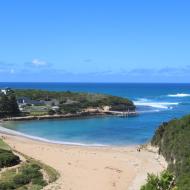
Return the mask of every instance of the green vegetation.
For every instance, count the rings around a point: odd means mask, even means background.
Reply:
[[[174,176],[168,171],[163,171],[165,172],[162,172],[160,176],[157,176],[153,174],[148,174],[147,183],[147,184],[141,187],[141,190],[174,190],[175,186]]]
[[[20,114],[20,110],[19,110],[16,98],[14,91],[10,90],[12,91],[10,91],[6,94],[5,94],[1,92],[0,95],[0,118],[3,117],[16,116]]]
[[[1,139],[0,140],[0,151],[1,149],[6,150],[11,150],[9,146]]]
[[[0,149],[0,169],[4,167],[8,167],[13,166],[19,164],[20,160],[19,157],[13,154],[12,151],[8,150],[6,150]]]
[[[39,165],[31,163],[24,163],[18,169],[14,169],[8,170],[2,173],[0,181],[0,188],[1,190],[18,189],[22,188],[23,189],[32,189],[34,185],[36,187],[38,187],[35,189],[41,189],[46,185],[47,185],[46,181],[43,179],[43,175],[41,171],[42,168]]]
[[[49,114],[49,115],[60,114],[77,114],[88,113],[87,108],[94,108],[95,111],[99,112],[104,109],[104,106],[108,106],[110,111],[135,111],[135,106],[132,101],[128,100],[128,99],[115,96],[100,94],[80,93],[67,91],[65,92],[61,92],[49,91],[26,89],[27,90],[22,89],[16,90],[6,89],[0,92],[0,118],[8,117],[21,116],[31,115],[32,116],[41,116]]]
[[[30,158],[28,158],[28,159],[30,163],[38,165],[47,173],[48,177],[48,183],[51,183],[55,181],[59,178],[59,173],[53,168],[45,164]]]
[[[163,123],[157,130],[151,142],[153,146],[157,146],[159,149],[159,153],[163,155],[167,161],[168,163],[168,172],[172,173],[175,177],[176,186],[175,189],[182,190],[189,190],[190,188],[190,115],[189,115],[179,119],[175,119],[168,122]],[[144,188],[143,190],[150,190],[145,188]],[[156,186],[154,189],[157,190]]]
[[[74,113],[81,112],[82,110],[90,107],[95,108],[100,107],[98,108],[103,108],[103,106],[110,106],[111,110],[118,111],[134,111],[135,109],[133,102],[125,98],[118,97],[109,95],[99,94],[80,93],[67,91],[65,92],[54,92],[50,91],[34,90],[15,90],[16,97],[26,97],[32,99],[30,100],[43,101],[45,102],[45,104],[49,101],[57,100],[59,106],[59,110],[57,110],[57,113],[64,113],[62,114],[69,113]],[[52,102],[52,106],[56,103]],[[53,111],[49,113],[53,114]]]
[[[19,157],[13,154],[8,145],[1,140],[0,141],[0,168],[4,167],[15,166],[14,168],[6,168],[4,172],[1,173],[0,180],[0,190],[10,190],[14,189],[23,190],[39,190],[41,189],[48,184],[53,182],[57,180],[59,176],[58,172],[54,169],[42,163],[31,158],[20,153],[17,153],[25,157],[26,161],[22,163],[19,166],[20,161]],[[44,178],[44,173],[46,174],[46,178]]]
[[[30,163],[39,165],[47,174],[48,176],[48,183],[51,183],[55,181],[59,178],[59,173],[53,168],[45,164],[30,157],[26,155],[21,153],[22,152],[16,152],[19,154],[23,156],[27,161],[28,162]]]
[[[4,142],[1,138],[0,141],[0,169],[6,167],[14,166],[20,163],[20,160],[18,156],[14,155],[10,149],[10,147],[5,143]]]
[[[30,114],[32,116],[40,116],[47,115],[49,113],[46,111],[31,111]]]

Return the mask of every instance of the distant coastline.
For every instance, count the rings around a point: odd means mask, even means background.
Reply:
[[[21,121],[38,120],[55,119],[64,119],[81,118],[90,117],[103,116],[107,116],[116,115],[120,117],[136,116],[137,114],[137,112],[135,111],[127,112],[119,112],[115,111],[117,112],[96,112],[82,113],[70,114],[52,115],[33,116],[25,116],[13,117],[9,117],[1,118],[1,121]]]
[[[136,115],[135,106],[133,102],[129,99],[116,96],[101,94],[80,93],[67,91],[59,92],[53,92],[33,89],[23,90],[19,89],[19,90],[9,88],[5,88],[0,90],[0,107],[2,108],[0,111],[0,118],[5,121],[11,121],[32,120],[53,119],[83,117],[91,116],[110,115],[118,115],[123,117],[127,117],[131,115]]]

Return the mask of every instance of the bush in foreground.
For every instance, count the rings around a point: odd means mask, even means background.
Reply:
[[[47,185],[46,181],[43,178],[43,174],[42,174],[40,165],[35,164],[31,163],[24,163],[26,164],[22,164],[22,165],[18,170],[12,169],[3,173],[2,174],[0,181],[0,190],[8,190],[17,189],[21,190],[28,189],[34,189],[39,190],[43,188],[43,187]]]
[[[189,190],[190,188],[190,115],[189,115],[179,119],[174,119],[168,122],[164,122],[156,131],[154,136],[151,142],[152,145],[158,147],[159,149],[159,153],[163,155],[167,161],[168,162],[168,166],[167,170],[175,175],[176,181],[176,187],[180,190]],[[162,188],[164,189],[162,190],[168,190],[166,189]],[[144,190],[148,190],[150,189],[146,189]]]
[[[168,171],[166,170],[167,171],[162,172],[160,176],[157,176],[153,174],[149,174],[148,173],[147,184],[141,187],[141,190],[174,190],[175,184],[175,179],[173,175]]]
[[[20,163],[20,160],[18,156],[14,155],[11,151],[7,150],[0,149],[0,168],[13,166],[16,165]]]

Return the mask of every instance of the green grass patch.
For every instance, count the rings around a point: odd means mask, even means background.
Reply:
[[[49,183],[55,182],[59,177],[61,175],[56,171],[58,170],[56,170],[50,166],[47,165],[28,156],[17,151],[16,152],[26,158],[28,162],[32,163],[33,164],[39,165],[47,174],[49,179]]]
[[[11,151],[0,149],[0,168],[9,167],[14,166],[20,163],[20,160],[18,156],[13,154],[12,151]]]
[[[49,166],[31,158],[19,152],[17,153],[19,154],[26,158],[26,162],[22,163],[23,164],[19,165],[20,161],[19,157],[18,156],[13,154],[14,153],[10,150],[4,150],[6,149],[10,149],[8,145],[1,140],[1,147],[5,149],[0,149],[0,168],[6,167],[13,166],[17,165],[18,167],[12,169],[8,168],[0,175],[0,190],[10,190],[14,189],[21,190],[39,190],[41,189],[48,184],[53,182],[57,180],[59,176],[59,173],[53,168]],[[43,173],[47,173],[47,179],[44,179]]]
[[[46,185],[47,185],[46,181],[43,179],[43,175],[41,171],[42,168],[39,165],[31,163],[23,163],[20,168],[8,170],[2,173],[0,181],[0,188],[1,190],[18,189],[41,189]]]
[[[0,140],[0,169],[6,167],[8,167],[16,165],[20,163],[20,160],[18,156],[13,154],[13,153],[8,145],[1,139]]]
[[[0,140],[0,149],[7,150],[11,150],[9,146],[10,145],[7,145],[1,138]]]
[[[48,111],[31,111],[30,114],[32,116],[39,116],[48,115]]]
[[[49,179],[49,181],[47,182],[51,183],[57,180],[59,177],[60,176],[58,172],[53,168],[45,164],[40,162],[41,161],[37,161],[33,159],[30,159],[30,162],[33,164],[39,165],[47,174]]]

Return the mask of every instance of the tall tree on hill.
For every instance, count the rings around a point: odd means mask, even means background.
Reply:
[[[20,111],[18,107],[18,106],[14,92],[12,92],[14,91],[10,92],[6,94],[1,94],[0,97],[0,117],[11,116],[15,116],[19,115]]]
[[[9,106],[9,100],[7,95],[3,94],[1,94],[0,103],[0,113],[1,117],[3,117],[9,114],[10,107]]]
[[[10,114],[14,116],[18,115],[20,112],[17,102],[15,95],[16,94],[11,94],[9,98],[9,105],[10,109],[9,107],[10,111]]]

